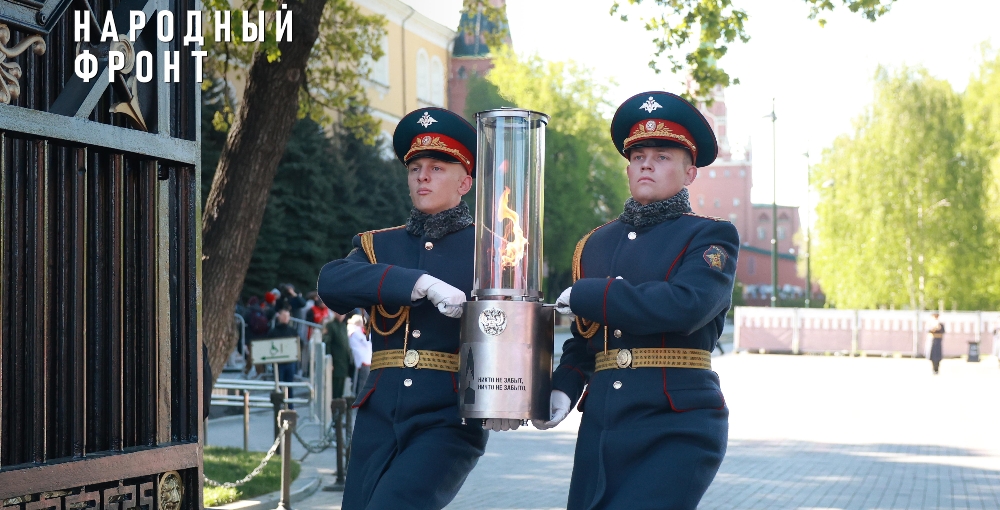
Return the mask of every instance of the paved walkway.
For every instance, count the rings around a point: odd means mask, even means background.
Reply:
[[[1000,509],[1000,408],[993,402],[1000,391],[1000,368],[995,357],[978,364],[945,359],[939,376],[932,375],[929,361],[917,359],[865,358],[729,354],[713,359],[731,411],[730,446],[721,470],[702,502],[700,509],[894,510],[917,509]],[[536,509],[565,508],[579,415],[576,411],[554,431],[521,430],[491,435],[488,450],[449,509]],[[295,506],[296,510],[340,509],[340,493],[319,492]],[[309,472],[334,473],[327,454],[306,459]],[[211,428],[208,442],[215,444]]]

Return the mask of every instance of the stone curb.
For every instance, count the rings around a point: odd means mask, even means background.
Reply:
[[[206,510],[273,510],[277,507],[280,500],[280,490],[251,499],[242,500],[216,507],[205,507]],[[298,502],[310,496],[316,492],[320,486],[321,477],[312,477],[305,480],[301,487],[292,490],[290,494],[291,503]]]

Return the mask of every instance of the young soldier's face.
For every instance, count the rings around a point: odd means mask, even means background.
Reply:
[[[697,175],[697,168],[691,162],[690,153],[683,149],[668,147],[644,147],[630,150],[627,171],[631,196],[642,205],[670,198],[694,181]]]
[[[462,196],[471,189],[472,179],[461,164],[443,162],[439,160],[430,158],[420,158],[410,162],[407,166],[408,170],[408,184],[410,196],[415,208],[426,214],[434,214],[458,206]]]

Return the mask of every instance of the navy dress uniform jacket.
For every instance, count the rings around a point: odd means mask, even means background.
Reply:
[[[452,500],[484,451],[488,435],[479,424],[462,425],[459,415],[456,374],[444,371],[412,368],[385,368],[372,371],[355,404],[358,409],[343,502],[343,509],[441,509]],[[404,306],[411,306],[408,348],[458,354],[460,320],[444,316],[427,299],[413,304],[410,299],[415,282],[422,274],[429,274],[469,294],[472,288],[474,241],[474,226],[468,226],[438,239],[411,235],[402,227],[373,232],[372,239],[377,263],[371,263],[363,251],[360,235],[353,238],[355,249],[344,259],[333,261],[323,267],[318,280],[318,291],[324,302],[337,313],[345,313],[356,307],[382,306],[391,315]],[[372,333],[373,351],[402,348],[405,326],[386,336]],[[378,329],[387,333],[396,321],[376,312],[373,318]]]
[[[572,327],[573,337],[564,344],[562,359],[554,374],[553,386],[575,401],[588,386],[578,406],[583,413],[577,442],[568,509],[637,509],[644,508],[695,509],[723,461],[728,437],[728,410],[715,371],[685,368],[658,368],[614,369],[595,372],[595,354],[604,350],[606,325],[608,349],[644,347],[713,350],[722,332],[733,289],[739,244],[738,233],[730,222],[688,214],[652,226],[634,227],[616,220],[596,229],[583,242],[579,278],[572,287],[570,306],[578,318]],[[597,332],[587,339],[581,332],[581,324],[599,323]]]

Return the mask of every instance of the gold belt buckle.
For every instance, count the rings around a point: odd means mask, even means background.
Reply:
[[[406,352],[404,356],[403,363],[404,366],[410,368],[416,367],[419,362],[420,354],[415,350],[410,349]]]
[[[619,369],[629,368],[631,366],[633,358],[632,353],[630,349],[620,349],[616,356],[616,364]]]

